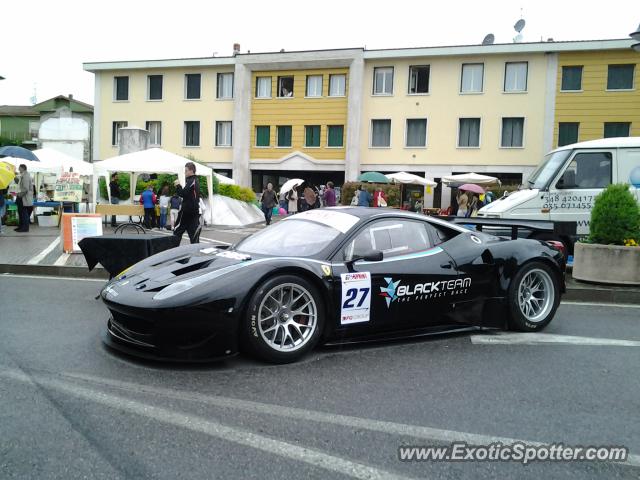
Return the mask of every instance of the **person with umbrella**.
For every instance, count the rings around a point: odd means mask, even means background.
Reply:
[[[20,176],[18,183],[18,190],[16,203],[18,208],[19,224],[18,228],[15,229],[16,232],[23,232],[25,233],[29,231],[31,213],[33,206],[33,183],[25,164],[20,164],[19,168]]]

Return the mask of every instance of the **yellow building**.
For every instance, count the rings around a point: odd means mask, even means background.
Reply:
[[[622,48],[564,52],[559,54],[557,77],[557,93],[555,106],[553,146],[560,146],[581,141],[618,136],[640,136],[640,90],[637,77],[640,64],[640,54],[623,45]]]
[[[233,57],[98,63],[85,64],[85,70],[95,73],[94,160],[100,160],[118,153],[118,128],[125,125],[149,129],[151,143],[184,156],[190,155],[258,191],[269,181],[277,186],[289,178],[301,177],[317,185],[332,179],[337,185],[355,179],[362,171],[407,171],[436,180],[451,173],[476,172],[496,175],[505,183],[521,183],[546,153],[560,143],[612,135],[639,134],[640,97],[635,83],[638,55],[630,49],[632,40],[521,43],[380,50],[349,49],[243,54],[237,49]],[[451,190],[437,188],[425,198],[425,205],[447,205]]]

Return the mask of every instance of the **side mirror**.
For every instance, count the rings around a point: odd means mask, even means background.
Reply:
[[[383,252],[380,250],[371,250],[362,255],[358,255],[345,262],[345,266],[346,265],[349,272],[353,272],[353,266],[355,262],[362,260],[370,262],[377,262],[383,260]]]

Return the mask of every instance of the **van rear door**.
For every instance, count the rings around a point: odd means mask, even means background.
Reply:
[[[616,149],[594,149],[592,150],[576,150],[570,159],[549,187],[549,195],[548,206],[550,210],[550,220],[555,221],[577,221],[577,235],[585,235],[589,233],[589,223],[595,197],[607,186],[617,180],[617,169],[615,165]]]
[[[640,149],[626,148],[621,148],[618,150],[617,163],[617,169],[618,173],[617,180],[618,183],[626,183],[630,184],[630,190],[635,196],[638,202],[640,203]]]

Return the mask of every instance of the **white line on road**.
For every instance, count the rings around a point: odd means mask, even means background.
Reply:
[[[338,425],[346,428],[367,430],[392,435],[407,436],[428,441],[449,442],[465,442],[476,445],[488,445],[498,442],[505,444],[511,444],[519,442],[534,446],[542,446],[548,443],[506,437],[492,436],[384,421],[297,408],[263,403],[228,397],[207,395],[193,392],[177,391],[165,388],[141,385],[136,383],[107,379],[84,374],[62,373],[63,377],[89,382],[100,385],[114,387],[127,392],[133,391],[158,396],[163,396],[182,401],[196,402],[212,406],[281,417],[285,419],[309,421],[320,423]],[[628,459],[624,464],[640,468],[640,454],[629,454]]]
[[[54,266],[62,266],[66,265],[66,263],[71,254],[64,252],[63,252],[54,263]]]
[[[581,306],[599,306],[603,307],[626,308],[640,308],[640,305],[636,304],[631,304],[609,303],[583,302],[571,301],[563,301],[560,303],[564,305]]]
[[[205,418],[159,407],[120,396],[78,386],[71,383],[37,375],[30,377],[19,371],[6,369],[0,371],[1,376],[27,383],[35,383],[64,392],[70,395],[112,408],[117,411],[125,411],[163,423],[206,434],[224,441],[231,442],[304,463],[358,479],[404,479],[408,478],[385,470],[355,462],[314,449],[304,447],[258,434],[242,428],[228,426]]]
[[[515,344],[524,345],[553,344],[573,345],[596,346],[610,346],[635,347],[640,346],[640,341],[576,336],[539,333],[513,333],[506,332],[487,335],[471,335],[471,342],[474,344],[490,344],[511,345]]]
[[[29,265],[33,265],[37,264],[47,256],[60,242],[60,237],[58,236],[43,250],[38,254],[32,258],[26,263]]]
[[[0,278],[26,278],[42,280],[71,281],[94,282],[98,282],[106,284],[108,280],[104,279],[100,279],[77,277],[64,277],[56,276],[34,275],[3,273]]]

